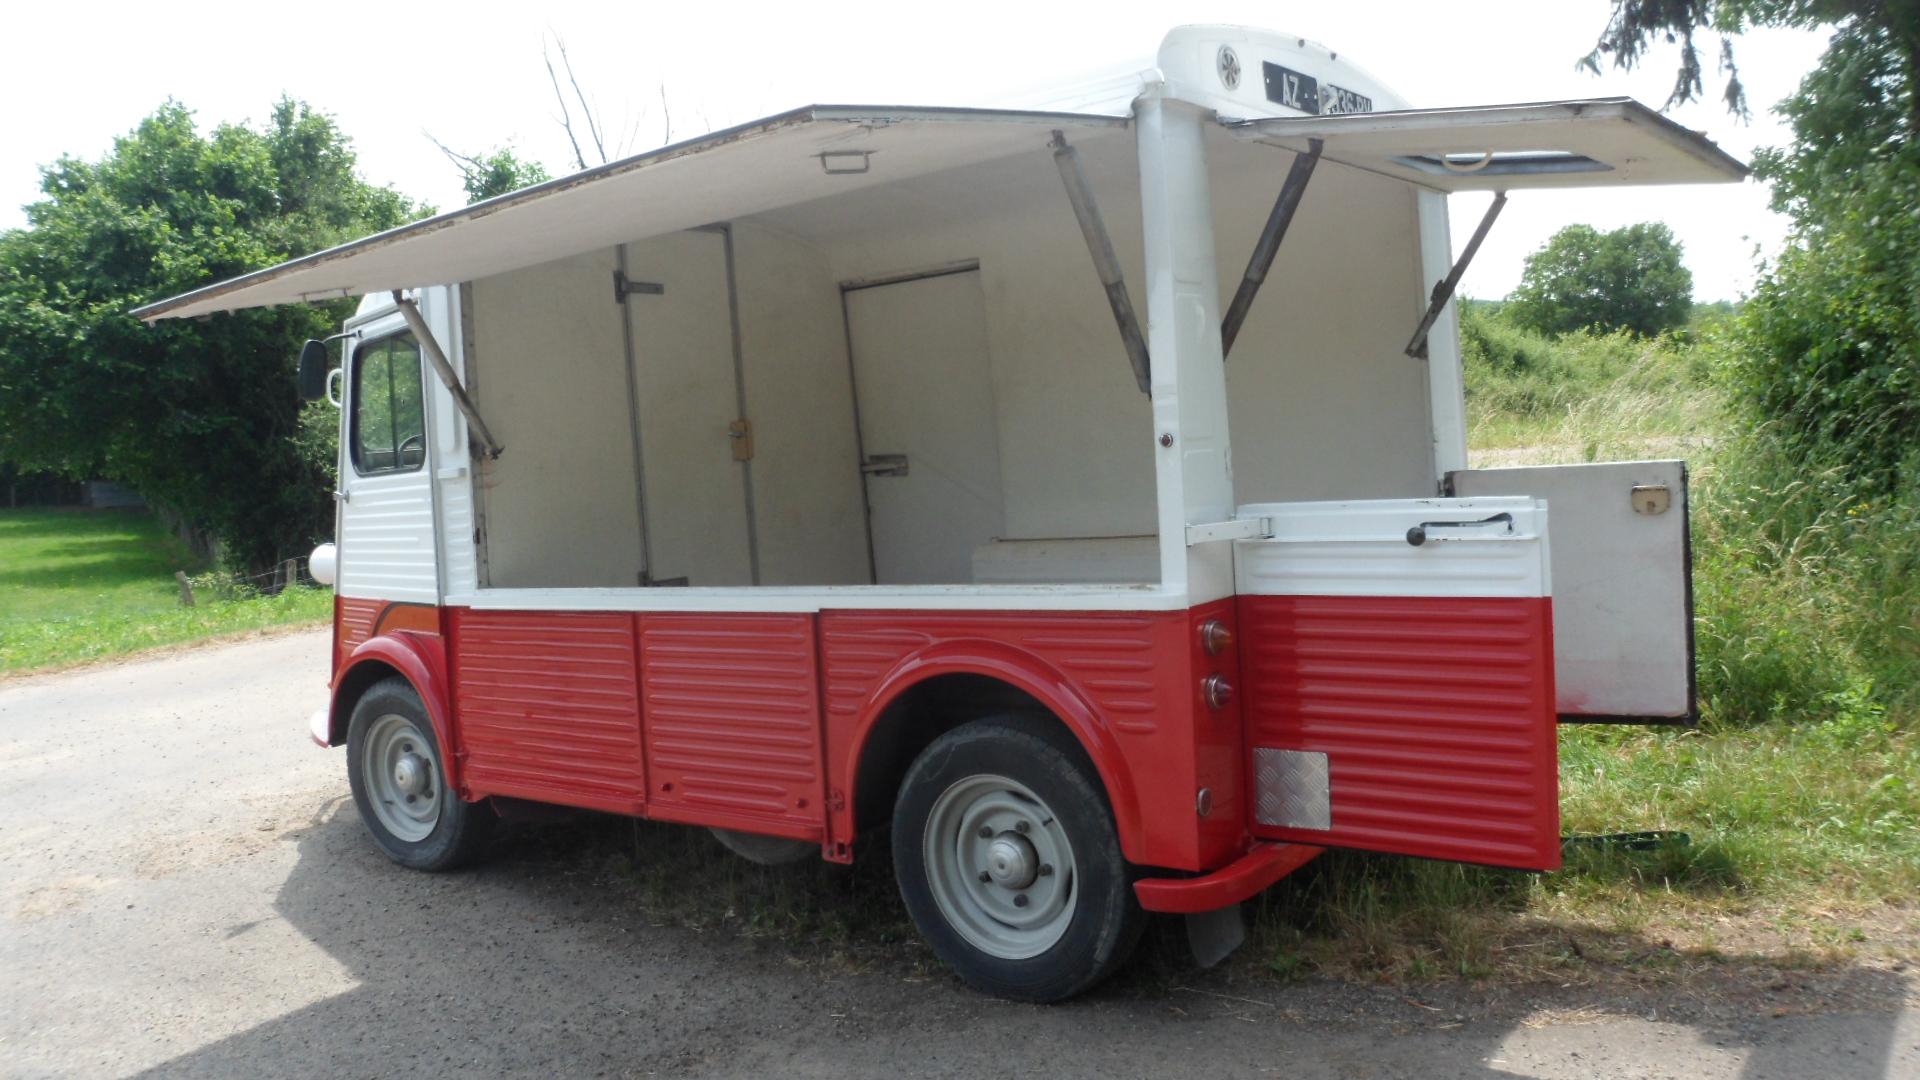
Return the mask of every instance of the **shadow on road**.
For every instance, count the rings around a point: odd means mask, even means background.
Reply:
[[[627,823],[598,817],[521,836],[487,867],[453,875],[424,875],[396,868],[369,841],[349,801],[329,805],[298,837],[299,861],[278,894],[277,912],[349,971],[357,987],[153,1067],[147,1077],[370,1076],[428,1072],[497,1076],[791,1075],[874,1076],[931,1075],[1485,1076],[1690,1075],[1708,1070],[1756,1078],[1818,1075],[1843,1080],[1886,1077],[1897,1059],[1896,1020],[1907,989],[1898,975],[1862,968],[1810,974],[1817,995],[1867,1006],[1848,1015],[1774,1017],[1749,1005],[1723,1008],[1684,984],[1644,991],[1606,1010],[1660,1021],[1529,1027],[1529,1021],[1594,1005],[1558,988],[1467,985],[1413,990],[1325,981],[1233,981],[1188,970],[1175,990],[1126,979],[1081,1001],[1051,1008],[1011,1005],[975,995],[905,945],[875,953],[664,921],[631,890],[610,885],[603,870]]]

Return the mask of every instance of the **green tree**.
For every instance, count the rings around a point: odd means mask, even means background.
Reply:
[[[1647,337],[1686,325],[1691,308],[1692,277],[1681,261],[1682,247],[1663,223],[1642,223],[1603,233],[1583,223],[1565,227],[1526,259],[1521,284],[1508,298],[1501,315],[1517,326],[1553,336],[1578,330],[1613,331],[1621,328]]]
[[[499,147],[486,154],[478,156],[463,154],[451,149],[429,135],[428,137],[462,173],[462,181],[469,205],[551,180],[552,176],[543,165],[536,161],[520,159],[511,147]]]
[[[28,227],[0,234],[0,458],[78,478],[98,474],[125,481],[222,538],[235,567],[258,570],[331,532],[332,436],[337,416],[328,406],[302,407],[293,377],[300,342],[327,334],[351,308],[351,302],[289,306],[144,326],[126,313],[139,305],[404,223],[421,212],[397,191],[369,185],[355,174],[352,146],[330,117],[292,99],[281,99],[261,129],[225,123],[203,136],[185,106],[169,101],[124,137],[97,163],[65,157],[41,170],[44,199],[27,207]]]
[[[1920,248],[1920,94],[1920,4],[1910,0],[1615,0],[1612,18],[1588,64],[1596,70],[1603,55],[1622,67],[1636,66],[1661,39],[1681,44],[1681,66],[1672,100],[1690,100],[1701,92],[1701,66],[1694,45],[1695,31],[1719,32],[1728,106],[1744,112],[1731,39],[1751,26],[1830,28],[1833,35],[1817,66],[1776,110],[1791,123],[1793,144],[1757,153],[1754,171],[1771,185],[1774,208],[1790,215],[1795,225],[1787,246],[1763,272],[1737,323],[1740,349],[1731,370],[1735,392],[1758,420],[1781,434],[1802,459],[1834,467],[1849,479],[1886,492],[1906,488],[1920,475]]]

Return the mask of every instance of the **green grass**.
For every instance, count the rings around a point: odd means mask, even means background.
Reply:
[[[272,598],[217,586],[217,580],[146,513],[68,509],[0,510],[0,672],[10,673],[123,654],[145,648],[276,625],[326,619],[331,613],[331,591],[297,587]],[[198,573],[201,587],[195,608],[181,606],[174,572]]]

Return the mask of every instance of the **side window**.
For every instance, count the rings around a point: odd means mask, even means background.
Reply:
[[[420,353],[413,335],[405,333],[363,344],[355,351],[353,363],[351,453],[356,470],[362,474],[419,469],[426,456]]]

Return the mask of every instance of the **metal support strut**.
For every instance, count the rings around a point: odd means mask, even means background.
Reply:
[[[1252,304],[1272,265],[1323,150],[1323,139],[1309,139],[1309,151],[1297,155],[1251,256],[1242,281],[1222,321],[1221,335],[1223,360],[1230,352]]]
[[[400,290],[392,290],[392,297],[418,342],[424,355],[452,396],[456,405],[468,422],[472,437],[478,444],[482,455],[490,459],[498,457],[504,448],[496,442],[459,381],[445,355],[414,302],[406,298]]]
[[[1119,262],[1074,148],[1068,144],[1062,132],[1055,130],[1051,144],[1055,159],[1099,277],[1105,289],[1140,391],[1151,394],[1150,363],[1147,345],[1129,298]]]
[[[1446,277],[1433,288],[1429,307],[1404,351],[1407,356],[1426,360],[1428,335],[1447,302],[1452,298],[1460,280],[1507,201],[1507,193],[1498,192],[1462,253]]]

